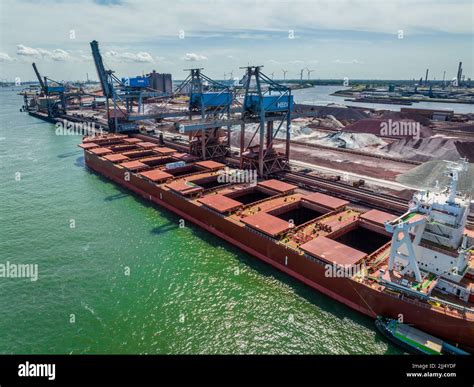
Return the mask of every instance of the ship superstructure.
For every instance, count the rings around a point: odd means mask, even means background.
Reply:
[[[468,240],[465,229],[470,203],[470,196],[460,193],[457,189],[459,175],[467,169],[467,163],[463,162],[459,164],[450,164],[449,171],[450,183],[444,190],[424,191],[416,193],[410,203],[409,211],[403,215],[385,224],[386,230],[392,234],[392,241],[387,273],[381,272],[382,276],[394,285],[414,291],[420,291],[422,295],[431,296],[433,292],[452,296],[464,302],[474,301],[473,270],[470,251],[473,247],[468,245]]]

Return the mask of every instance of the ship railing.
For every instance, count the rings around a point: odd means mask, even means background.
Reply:
[[[276,242],[276,239],[266,234],[256,230],[251,227],[247,225],[245,225],[245,229],[246,229],[262,237],[272,241],[275,242]]]
[[[367,266],[371,269],[375,270],[378,267],[380,263],[384,262],[387,257],[387,256],[382,253],[384,253],[388,250],[391,244],[391,242],[387,242],[387,243],[383,245],[368,257],[367,262]]]
[[[472,315],[474,318],[474,309],[467,307],[462,306],[448,301],[433,297],[429,297],[428,299],[433,302],[437,302],[450,308],[452,308],[461,312],[464,314],[468,313]]]
[[[317,264],[322,266],[326,266],[328,263],[317,258],[306,253],[304,253],[304,257],[309,260]]]
[[[474,318],[474,310],[443,300],[431,297],[427,297],[426,300],[438,303],[444,307],[440,310],[445,314],[459,317],[460,314],[466,315],[470,315]],[[386,294],[390,296],[413,304],[428,309],[432,308],[428,303],[422,302],[416,299],[411,298],[406,295],[402,293],[392,294],[394,293],[385,291],[385,295]],[[455,311],[448,309],[447,308],[455,309]]]
[[[204,205],[203,204],[202,208],[222,218],[226,218],[226,215],[215,210],[211,208]]]
[[[301,251],[296,247],[294,247],[284,242],[284,239],[281,240],[276,243],[298,254],[301,254]]]
[[[412,290],[403,287],[403,286],[392,283],[384,280],[380,281],[380,278],[377,282],[384,286],[388,289],[392,289],[402,294],[405,300],[412,301],[425,306],[429,308],[427,304],[429,300],[434,303],[439,303],[445,307],[444,311],[447,313],[450,312],[454,315],[459,314],[445,308],[453,309],[464,314],[471,314],[474,320],[474,309],[462,306],[445,300],[432,297],[432,296],[420,294]],[[419,301],[418,299],[423,299],[425,303]],[[410,298],[410,296],[413,297],[415,298]]]

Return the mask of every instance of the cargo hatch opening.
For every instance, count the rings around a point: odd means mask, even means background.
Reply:
[[[348,231],[346,231],[341,234],[334,237],[329,236],[334,240],[350,247],[363,252],[367,254],[371,254],[390,241],[392,239],[388,236],[360,226],[358,223],[356,226],[352,228]]]
[[[253,203],[258,202],[262,200],[270,198],[278,194],[272,192],[272,193],[257,186],[248,189],[244,189],[225,195],[226,196],[243,204],[243,205],[247,205]]]
[[[158,156],[154,155],[157,157],[151,157],[140,161],[145,164],[146,164],[151,167],[161,166],[166,164],[171,163],[178,161],[178,160],[172,157],[160,156]],[[166,172],[170,173],[167,171],[166,171]]]
[[[201,172],[203,171],[201,167],[191,164],[181,167],[166,169],[164,170],[168,173],[174,176],[175,177],[177,177],[194,173]]]
[[[156,154],[154,151],[150,150],[138,150],[134,151],[122,152],[122,154],[126,156],[130,159],[136,159],[143,158],[151,156],[156,156]]]
[[[208,190],[221,186],[229,184],[225,182],[220,182],[218,178],[220,176],[218,175],[213,175],[211,176],[195,180],[191,182],[206,190]]]
[[[314,209],[311,205],[300,201],[299,202],[281,207],[269,212],[270,214],[288,222],[291,220],[296,228],[297,227],[303,224],[311,221],[320,217],[328,212]]]

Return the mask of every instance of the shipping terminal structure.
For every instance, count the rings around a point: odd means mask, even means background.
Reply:
[[[316,177],[292,171],[290,163],[290,131],[292,118],[315,114],[310,111],[296,112],[291,89],[271,79],[262,72],[262,66],[246,66],[241,81],[233,86],[212,80],[200,68],[188,69],[190,74],[174,93],[149,87],[149,81],[120,79],[104,67],[97,41],[92,41],[91,46],[106,105],[106,122],[110,133],[85,136],[81,145],[87,167],[151,202],[206,230],[266,263],[339,302],[374,319],[378,316],[400,320],[470,352],[474,351],[474,281],[473,232],[467,229],[470,197],[458,191],[458,182],[463,176],[467,163],[452,163],[448,171],[450,182],[446,187],[415,193],[410,203],[335,182],[321,181],[319,186],[312,185]],[[168,127],[158,135],[140,132],[140,123],[149,120]],[[164,132],[189,135],[188,146],[164,139]],[[149,100],[160,101],[160,109],[153,111],[144,108]],[[32,115],[44,119],[50,118],[44,113],[35,110]],[[60,119],[73,120],[78,118],[65,114]],[[239,146],[231,145],[231,137],[237,138]],[[188,105],[175,103],[188,97]]]

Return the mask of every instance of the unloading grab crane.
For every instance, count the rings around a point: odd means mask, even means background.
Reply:
[[[102,57],[99,50],[98,42],[95,40],[90,43],[90,44],[94,61],[98,74],[99,79],[104,96],[107,98],[107,105],[108,103],[108,99],[113,97],[113,70],[105,70],[103,62]],[[119,79],[115,77],[119,83]]]
[[[42,92],[45,94],[47,93],[45,85],[41,76],[37,68],[35,63],[33,61],[32,66],[33,68],[37,77],[38,81],[39,81]]]
[[[62,114],[66,114],[66,97],[65,95],[66,89],[65,85],[57,81],[55,81],[45,76],[43,77],[41,76],[37,67],[35,63],[32,63],[32,66],[39,82],[41,89],[42,93],[47,99],[47,109],[49,117],[56,117]],[[54,85],[50,86],[48,83],[48,81],[53,83]],[[58,96],[58,99],[53,98]]]
[[[242,119],[254,118],[258,119],[258,126],[246,148],[244,143],[245,139],[245,125],[241,129],[241,168],[257,169],[260,176],[266,176],[272,173],[288,169],[290,146],[290,134],[292,114],[294,103],[291,89],[272,80],[261,71],[262,66],[241,67],[246,70],[242,82],[245,92],[242,113]],[[282,128],[285,133],[286,146],[284,155],[273,149],[274,141]],[[258,145],[252,147],[252,140],[258,132]]]
[[[166,97],[170,97],[170,94],[153,91],[149,87],[149,79],[144,77],[125,78],[119,79],[112,70],[106,70],[100,52],[98,42],[94,39],[90,44],[94,61],[104,96],[106,98],[107,114],[109,128],[113,129],[117,132],[137,131],[136,121],[148,118],[144,116],[143,100],[147,98]],[[113,100],[113,107],[112,116],[109,106],[109,99]],[[138,106],[137,111],[132,110],[135,105]]]
[[[191,121],[194,115],[199,114],[201,120],[205,122],[222,121],[229,121],[231,117],[231,108],[235,98],[229,87],[219,82],[215,81],[202,73],[203,68],[193,68],[184,70],[190,72],[188,76],[176,90],[175,94],[187,94],[189,97],[189,118]],[[214,126],[188,131],[190,147],[190,153],[197,156],[203,160],[224,157],[228,155],[230,149],[231,125],[227,125],[227,137],[224,141],[225,134],[221,125]],[[185,133],[181,129],[180,133]]]
[[[190,108],[188,114],[192,117],[193,113],[201,114],[201,119],[196,121],[180,122],[177,127],[181,133],[189,133],[191,138],[200,136],[201,150],[194,148],[190,152],[204,159],[225,156],[226,149],[220,146],[225,143],[214,141],[219,136],[214,133],[227,126],[227,148],[230,149],[231,127],[240,126],[240,169],[257,170],[260,176],[265,176],[288,169],[289,161],[291,119],[294,103],[290,88],[274,81],[260,71],[263,66],[246,66],[244,75],[238,86],[230,89],[226,86],[221,85],[221,89],[214,89],[221,84],[206,77],[207,84],[204,88],[202,69],[190,69],[191,73],[186,80],[186,84],[179,88],[178,92],[186,91],[190,96]],[[279,152],[272,146],[279,133],[284,133],[280,136],[285,142],[285,152]],[[253,127],[257,124],[255,128],[245,128],[249,123]],[[258,145],[252,142],[257,137]],[[223,150],[218,152],[213,151],[216,149]]]
[[[209,118],[216,119],[230,116],[230,109],[234,98],[229,87],[213,80],[201,72],[202,68],[193,68],[184,70],[191,72],[188,76],[178,88],[174,94],[184,93],[189,95],[189,105],[190,119],[193,112],[199,112],[202,119]]]

